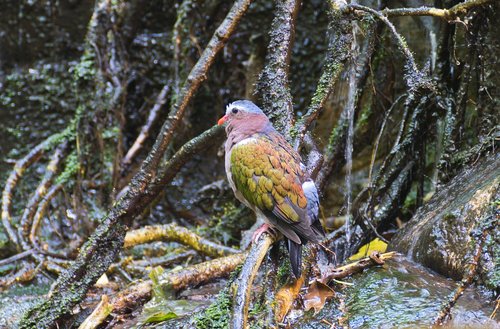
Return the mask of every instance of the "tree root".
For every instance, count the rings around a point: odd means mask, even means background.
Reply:
[[[72,126],[62,132],[52,135],[42,142],[34,147],[26,156],[16,161],[13,169],[9,175],[5,184],[2,194],[2,206],[1,215],[2,223],[10,240],[16,247],[19,251],[21,248],[19,239],[12,225],[12,221],[10,209],[12,204],[12,196],[18,181],[22,176],[25,170],[34,163],[40,159],[45,152],[56,144],[58,144],[66,140],[68,136],[72,134],[73,130]]]
[[[174,223],[170,224],[153,226],[148,226],[128,232],[125,237],[124,244],[124,248],[128,248],[140,244],[148,243],[154,241],[171,241],[180,243],[189,246],[195,250],[211,257],[219,257],[240,252],[238,250],[215,243],[204,238],[194,233],[189,230]]]
[[[93,234],[81,249],[77,258],[69,269],[60,275],[56,283],[52,294],[49,299],[27,311],[20,323],[20,328],[44,328],[55,325],[56,321],[64,315],[69,313],[73,306],[81,300],[90,287],[109,267],[122,247],[125,234],[125,225],[151,202],[164,184],[174,177],[182,165],[192,155],[191,151],[199,150],[201,146],[192,145],[180,150],[164,167],[160,164],[190,101],[202,82],[207,79],[207,73],[214,61],[216,56],[224,46],[235,30],[240,20],[249,7],[251,0],[237,0],[225,18],[216,30],[202,54],[188,76],[160,131],[153,147],[139,170],[130,183],[128,189],[120,199],[103,219]],[[217,134],[222,130],[214,128],[210,132]],[[203,136],[213,137],[208,133]]]
[[[159,285],[164,289],[172,289],[176,291],[184,289],[190,286],[198,285],[214,279],[226,276],[242,263],[248,253],[239,253],[189,266],[183,269],[170,271],[162,274],[159,278]],[[149,280],[133,285],[116,295],[109,303],[101,302],[92,313],[84,322],[92,325],[84,328],[89,329],[98,327],[106,318],[110,313],[119,314],[126,314],[131,312],[151,299],[151,293],[153,286],[152,280]]]
[[[32,248],[28,241],[29,233],[32,228],[33,219],[39,205],[42,201],[48,190],[51,187],[53,179],[57,172],[59,164],[62,160],[64,156],[65,150],[67,147],[67,143],[62,143],[53,154],[49,163],[46,168],[44,177],[43,177],[35,191],[25,206],[18,229],[18,234],[23,250],[28,250]]]

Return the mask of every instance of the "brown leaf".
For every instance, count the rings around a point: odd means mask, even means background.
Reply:
[[[330,287],[318,280],[315,280],[308,288],[306,295],[304,297],[304,301],[305,311],[307,311],[314,307],[315,314],[319,312],[324,306],[328,298],[333,297],[335,293]]]
[[[285,285],[278,291],[275,298],[276,304],[274,312],[276,320],[280,324],[289,311],[302,286],[304,282],[304,278],[300,277],[299,279]]]

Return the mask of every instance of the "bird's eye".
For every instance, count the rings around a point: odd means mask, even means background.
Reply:
[[[238,109],[234,108],[232,110],[233,115],[234,114],[238,113]]]

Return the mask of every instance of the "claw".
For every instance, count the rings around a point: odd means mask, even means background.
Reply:
[[[263,233],[267,233],[273,235],[273,236],[277,235],[277,231],[273,227],[266,223],[265,223],[253,233],[252,238],[252,242],[256,244],[260,237]]]

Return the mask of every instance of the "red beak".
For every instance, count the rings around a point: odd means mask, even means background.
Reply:
[[[223,117],[218,120],[217,124],[219,125],[223,125],[227,120],[227,115],[224,115]]]

